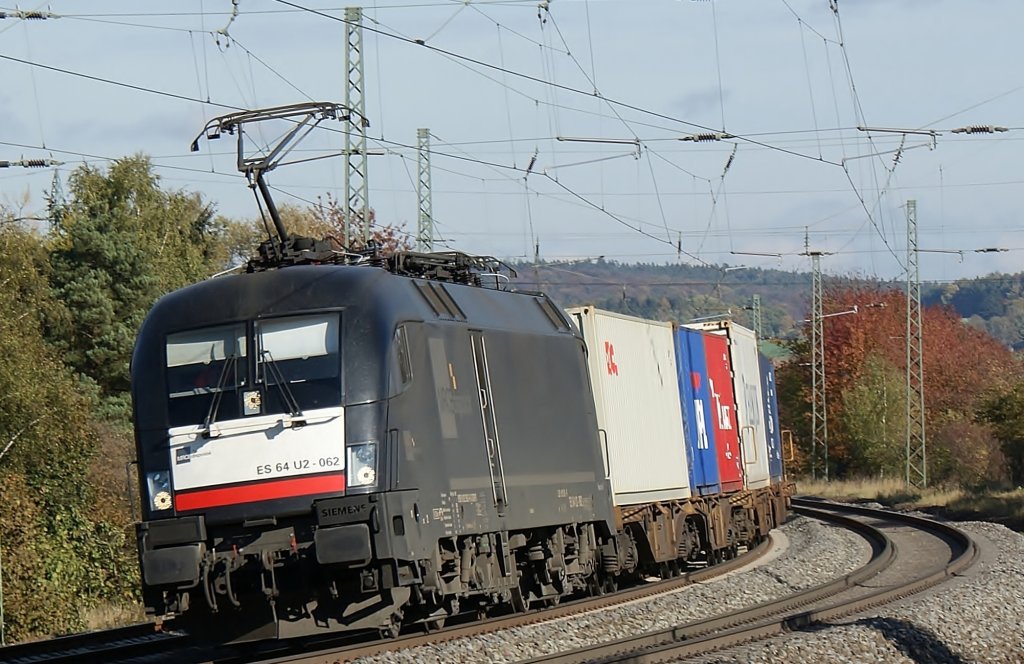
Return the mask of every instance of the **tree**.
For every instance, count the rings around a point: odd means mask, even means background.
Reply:
[[[850,390],[839,394],[842,403],[843,429],[849,439],[849,473],[859,475],[903,476],[905,470],[906,412],[906,396],[905,377],[890,363],[874,354],[867,357],[861,374]]]
[[[361,220],[350,218],[337,199],[328,193],[322,198],[318,197],[317,203],[310,210],[317,220],[331,228],[330,236],[343,247],[351,251],[360,251],[363,247]],[[370,232],[369,237],[386,253],[412,249],[410,237],[401,224],[376,224],[376,212],[370,208],[367,217]],[[349,237],[344,237],[347,228]]]
[[[318,198],[316,203],[307,207],[285,203],[277,207],[283,224],[290,235],[332,240],[339,249],[357,251],[363,248],[361,230],[355,225],[349,226],[349,242],[344,242],[346,213],[335,198],[329,194]],[[268,238],[268,230],[274,229],[268,217],[265,224],[263,219],[236,221],[224,221],[224,255],[228,257],[228,263],[224,268],[242,264],[254,255],[260,243]],[[385,253],[412,249],[409,238],[401,225],[389,224],[377,227],[375,212],[370,209],[371,240],[375,241]]]
[[[223,236],[226,247],[224,253],[228,259],[225,268],[243,264],[255,255],[259,244],[268,238],[268,230],[261,219],[249,219],[245,220],[224,220],[225,231]],[[321,239],[335,231],[332,224],[320,218],[311,207],[303,207],[287,203],[277,206],[284,225],[290,234]],[[273,231],[270,219],[265,221]]]
[[[86,470],[95,457],[93,445],[97,437],[91,412],[94,403],[61,361],[60,355],[44,340],[43,327],[58,308],[48,284],[48,262],[43,239],[6,219],[0,210],[0,319],[0,420],[0,555],[4,568],[5,618],[7,634],[13,639],[84,628],[84,611],[102,597],[125,596],[133,591],[131,557],[124,530],[114,522],[96,517],[97,497],[86,478]]]
[[[878,413],[888,411],[889,390],[895,391],[893,402],[905,404],[906,340],[906,299],[901,291],[880,286],[833,284],[824,293],[823,310],[826,314],[857,310],[856,314],[828,317],[823,324],[830,459],[834,477],[850,473],[875,474],[897,466],[896,441],[878,428]],[[994,460],[990,450],[979,456],[977,446],[990,446],[992,432],[970,426],[979,403],[992,392],[1006,389],[1022,380],[1021,365],[1004,345],[988,335],[965,324],[947,307],[926,307],[922,313],[924,347],[923,356],[929,472],[930,479],[973,482],[977,479],[976,469],[983,467],[990,473]],[[779,382],[797,380],[796,386],[780,387],[780,410],[785,426],[807,432],[799,439],[807,451],[810,439],[811,384],[804,366],[810,363],[809,344],[792,344],[792,365],[779,371]],[[957,463],[960,458],[973,458],[972,470],[966,470]]]
[[[978,420],[991,426],[1008,463],[1008,473],[1012,482],[1017,486],[1024,482],[1024,383],[1018,383],[1002,390],[992,390],[977,408]]]
[[[96,387],[101,395],[122,406],[129,387],[128,365],[136,331],[151,304],[164,293],[209,276],[225,261],[224,243],[219,239],[223,228],[214,220],[212,208],[196,194],[163,191],[147,157],[135,156],[116,161],[106,172],[84,165],[70,177],[68,201],[51,201],[52,230],[51,283],[57,297],[65,306],[64,313],[51,321],[50,337],[66,354],[67,362]]]

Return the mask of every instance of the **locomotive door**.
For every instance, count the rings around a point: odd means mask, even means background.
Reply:
[[[504,515],[507,505],[507,497],[495,411],[492,395],[490,373],[487,358],[486,345],[481,331],[471,331],[470,333],[477,384],[482,423],[493,497],[499,515]]]

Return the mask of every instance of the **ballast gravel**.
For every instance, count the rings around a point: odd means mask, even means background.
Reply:
[[[767,561],[750,569],[653,597],[590,613],[453,641],[360,659],[362,663],[422,664],[429,662],[514,662],[612,640],[714,616],[780,597],[814,586],[850,572],[862,565],[870,556],[870,547],[857,534],[799,516],[780,527],[785,550],[774,555]],[[749,661],[775,661],[774,655],[768,658]],[[800,661],[824,661],[817,659],[806,659]]]
[[[1024,659],[1024,536],[997,524],[985,522],[960,522],[955,524],[973,536],[985,554],[964,576],[949,581],[930,591],[868,613],[713,656],[689,660],[709,664],[743,664],[785,662],[868,662],[884,664],[935,662],[940,663],[1019,663]]]

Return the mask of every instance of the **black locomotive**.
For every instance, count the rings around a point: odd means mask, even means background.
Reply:
[[[613,520],[582,341],[563,313],[545,296],[474,285],[497,265],[460,255],[397,254],[387,265],[303,265],[216,278],[174,292],[158,301],[140,331],[132,365],[138,452],[144,479],[145,519],[138,529],[146,605],[155,615],[207,612],[262,623],[280,637],[320,629],[396,629],[401,619],[436,623],[458,610],[504,602],[523,608],[601,582],[597,575],[618,570]],[[459,275],[448,281],[410,277],[415,271]]]

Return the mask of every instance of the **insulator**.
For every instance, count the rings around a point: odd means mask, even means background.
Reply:
[[[730,134],[717,132],[707,132],[703,133],[699,133],[688,136],[679,140],[698,142],[708,142],[717,141],[734,138],[734,136]]]
[[[11,162],[6,160],[0,160],[0,168],[7,168],[11,167]]]
[[[23,159],[22,166],[26,168],[41,168],[47,166],[48,164],[47,160],[43,159],[29,159],[24,161]]]
[[[983,133],[990,133],[1005,132],[1009,130],[1005,127],[988,125],[970,125],[952,130],[952,133],[964,133],[968,134]]]

